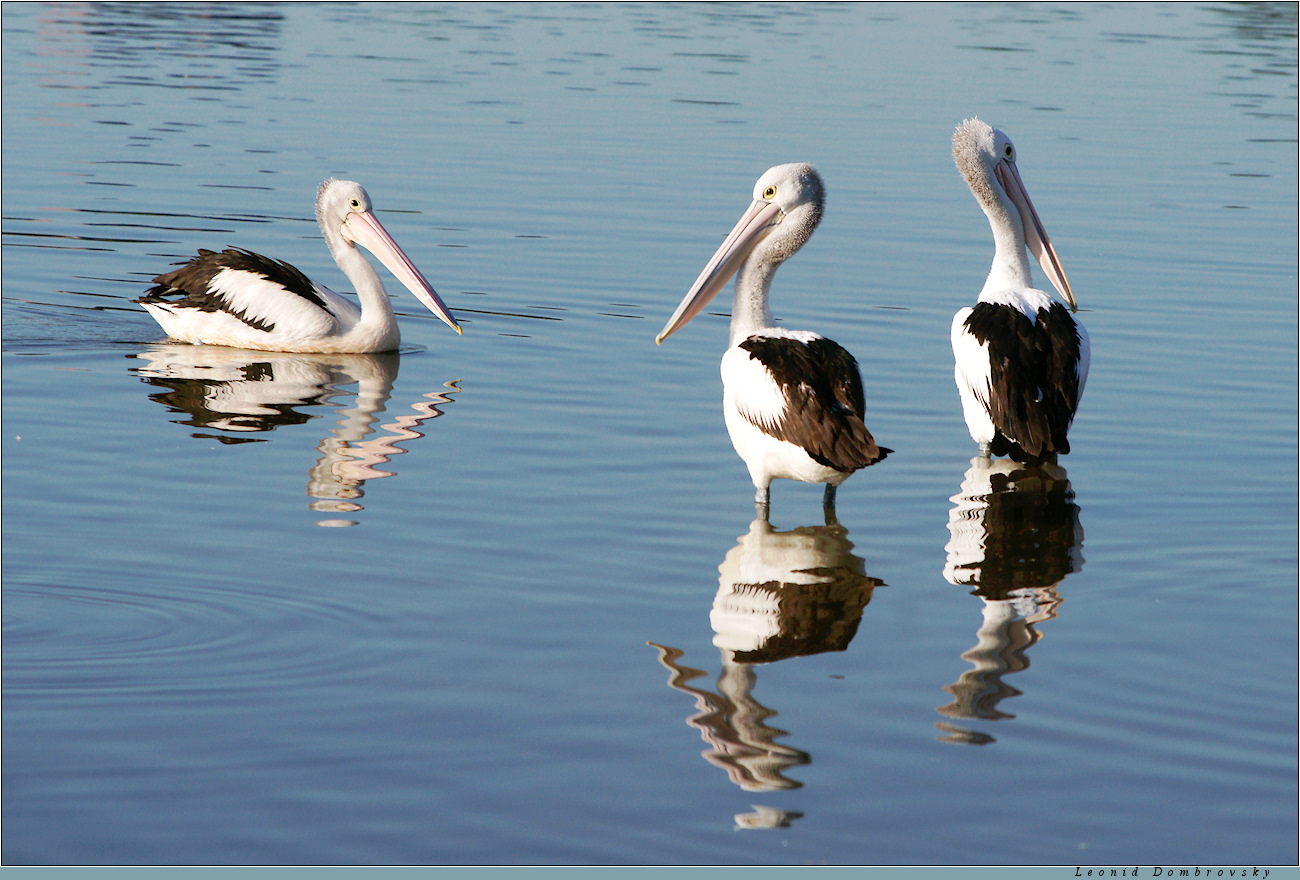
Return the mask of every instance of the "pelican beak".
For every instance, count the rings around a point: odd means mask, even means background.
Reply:
[[[366,211],[347,214],[343,224],[343,233],[350,240],[365,247],[422,303],[445,323],[461,334],[462,330],[436,292],[393,239],[372,212]]]
[[[785,216],[779,205],[758,199],[746,211],[707,264],[656,340],[657,345],[701,312],[717,293],[722,289],[753,250]]]
[[[1017,207],[1022,219],[1025,241],[1029,250],[1038,261],[1049,280],[1073,311],[1077,313],[1077,305],[1054,248],[1034,208],[1015,165],[1001,161],[996,164],[995,174],[999,182]]]

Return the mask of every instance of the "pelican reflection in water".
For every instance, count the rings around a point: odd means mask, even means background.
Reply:
[[[350,404],[334,410],[340,418],[315,447],[320,454],[308,471],[307,490],[312,511],[337,514],[360,511],[365,481],[394,475],[380,467],[407,450],[397,444],[422,437],[425,423],[442,414],[440,407],[453,401],[449,395],[461,390],[453,383],[446,383],[443,391],[427,393],[410,405],[411,413],[395,415],[389,423],[378,424],[391,398],[400,363],[399,354],[296,354],[215,347],[164,344],[152,347],[135,356],[145,364],[131,369],[146,383],[162,390],[149,398],[189,417],[179,423],[217,432],[196,432],[192,436],[226,443],[265,442],[258,435],[286,426],[304,424],[320,416],[307,411],[311,407],[336,406],[340,398],[351,398]],[[355,520],[336,518],[317,521],[321,526],[351,526]]]
[[[1064,468],[1051,464],[1027,466],[1008,459],[991,459],[981,456],[973,459],[950,511],[945,578],[952,584],[970,586],[983,603],[976,645],[960,655],[973,666],[945,689],[955,699],[937,710],[948,719],[991,721],[1015,717],[999,708],[1001,701],[1021,694],[1003,679],[1029,667],[1028,649],[1042,638],[1037,625],[1056,617],[1061,600],[1056,589],[1067,575],[1082,568],[1083,533],[1074,494]],[[943,741],[980,745],[995,742],[992,736],[947,722],[938,722]]]
[[[833,521],[825,525],[777,532],[761,515],[728,553],[719,568],[719,587],[709,616],[722,665],[714,692],[689,684],[706,672],[678,663],[682,650],[651,643],[660,653],[660,662],[670,671],[669,686],[692,696],[698,711],[686,720],[710,747],[702,757],[726,771],[731,781],[746,791],[774,791],[798,788],[801,784],[783,775],[791,767],[809,763],[808,753],[776,741],[787,733],[766,723],[777,714],[753,697],[759,665],[799,656],[846,649],[856,633],[864,610],[880,581],[865,574],[865,562],[853,553],[847,530]],[[800,814],[754,804],[755,812],[736,816],[738,827],[747,828],[786,826]]]

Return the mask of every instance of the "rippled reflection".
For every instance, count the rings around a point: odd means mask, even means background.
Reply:
[[[320,455],[308,470],[307,495],[315,500],[308,506],[316,512],[348,513],[360,510],[365,481],[394,475],[378,467],[406,451],[397,444],[422,437],[424,423],[442,414],[439,407],[452,402],[451,394],[461,390],[454,382],[444,383],[446,391],[430,392],[408,406],[413,413],[393,416],[392,421],[379,425],[380,415],[385,412],[400,365],[400,354],[297,354],[250,351],[218,347],[164,344],[149,348],[134,357],[147,363],[130,369],[148,385],[161,389],[149,398],[186,417],[177,423],[219,432],[199,431],[190,435],[198,439],[216,439],[225,444],[264,441],[247,435],[267,433],[281,427],[304,424],[320,416],[303,408],[333,405],[337,397],[350,396],[352,405],[337,407],[335,427],[315,446]],[[318,526],[349,526],[357,523],[348,519],[322,519]],[[355,384],[355,392],[344,389]]]
[[[660,653],[660,662],[671,671],[668,686],[693,696],[698,711],[686,720],[711,747],[701,754],[708,761],[726,771],[731,781],[746,791],[772,791],[798,788],[802,784],[783,775],[790,767],[810,763],[810,754],[776,741],[788,733],[766,723],[778,713],[753,697],[758,666],[792,657],[847,649],[875,588],[884,582],[866,575],[864,561],[853,553],[846,528],[832,521],[823,526],[777,531],[760,516],[727,554],[719,569],[719,587],[709,616],[722,660],[715,692],[691,685],[690,681],[705,675],[705,671],[680,664],[681,650],[651,643]],[[740,828],[784,827],[803,814],[754,805],[755,812],[735,816]]]
[[[983,722],[1015,717],[999,708],[1000,701],[1022,693],[1005,682],[1003,677],[1029,667],[1027,649],[1043,638],[1036,625],[1056,617],[1061,600],[1056,590],[1062,580],[1084,564],[1081,552],[1083,537],[1078,508],[1065,470],[1055,464],[1028,468],[1013,461],[973,458],[950,512],[945,578],[953,584],[972,586],[983,604],[976,645],[960,655],[973,666],[945,689],[955,699],[937,711],[948,718]],[[991,735],[944,721],[935,725],[948,734],[941,741],[983,745],[996,741]]]

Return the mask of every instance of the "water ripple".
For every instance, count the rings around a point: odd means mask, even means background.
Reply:
[[[5,686],[7,696],[55,696],[78,699],[93,696],[235,690],[317,680],[341,670],[365,665],[354,631],[345,639],[344,631],[376,622],[363,611],[315,597],[312,601],[238,586],[191,586],[171,592],[72,585],[34,584],[5,591]],[[289,637],[270,652],[263,635],[273,628]]]

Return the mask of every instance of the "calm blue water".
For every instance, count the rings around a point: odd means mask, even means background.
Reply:
[[[7,863],[1297,864],[1297,22],[1295,5],[1121,6],[3,5],[3,861]],[[777,483],[770,525],[754,521],[751,484],[722,427],[718,361],[726,342],[725,299],[659,348],[652,340],[772,164],[814,161],[830,192],[825,222],[774,283],[774,311],[789,327],[822,330],[854,352],[863,368],[872,433],[896,453],[840,488],[837,525],[823,523],[820,487]],[[988,226],[949,158],[950,132],[970,114],[1004,128],[1080,302],[1095,347],[1088,389],[1061,468],[1029,474],[978,466],[952,381],[949,321],[978,294],[992,251]],[[250,246],[346,291],[311,217],[315,185],[332,174],[362,181],[383,221],[466,326],[458,338],[391,282],[405,340],[398,356],[313,358],[172,346],[132,300],[157,273],[201,247]]]

